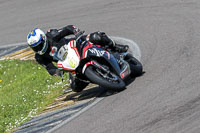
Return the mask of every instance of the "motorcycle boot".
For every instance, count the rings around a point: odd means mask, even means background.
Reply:
[[[121,53],[123,52],[127,52],[129,48],[129,46],[127,45],[115,44],[115,48],[114,46],[115,50],[116,51],[117,51]]]
[[[123,45],[115,43],[112,39],[109,38],[109,43],[108,44],[111,49],[117,52],[123,53],[121,52],[127,52],[129,48],[129,46],[127,45]]]

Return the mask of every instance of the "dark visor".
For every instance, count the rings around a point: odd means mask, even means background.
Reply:
[[[44,45],[45,41],[42,39],[40,43],[41,44],[39,44],[36,46],[31,48],[36,52],[38,52],[42,50]]]

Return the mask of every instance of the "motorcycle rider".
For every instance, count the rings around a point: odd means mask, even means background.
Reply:
[[[60,47],[66,44],[66,39],[63,38],[69,35],[73,35],[78,36],[80,32],[81,33],[80,29],[76,27],[73,25],[69,25],[59,29],[52,29],[48,30],[46,34],[40,29],[36,28],[29,33],[27,37],[27,41],[28,45],[35,53],[35,58],[37,62],[41,65],[46,68],[46,69],[50,75],[62,76],[62,72],[52,63],[54,62],[58,62],[58,60],[53,57],[53,54],[58,51]],[[92,42],[90,43],[97,44],[103,46],[107,46],[113,50],[121,52],[127,51],[129,47],[127,45],[123,45],[115,44],[115,42],[111,39],[103,32],[96,32],[83,36],[83,39],[87,39],[85,40]],[[82,90],[89,84],[79,79],[78,76],[74,77],[70,74],[69,73],[70,85],[73,91],[78,92],[82,91]]]

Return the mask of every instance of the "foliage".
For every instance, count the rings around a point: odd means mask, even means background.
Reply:
[[[0,132],[7,132],[12,129],[28,120],[32,116],[43,110],[48,104],[52,102],[54,98],[58,96],[63,88],[64,84],[61,81],[60,77],[50,76],[44,68],[37,64],[33,61],[8,60],[7,60],[1,60],[0,63]]]

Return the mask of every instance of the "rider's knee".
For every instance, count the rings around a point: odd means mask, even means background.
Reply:
[[[103,46],[108,45],[109,46],[113,46],[113,41],[103,32],[98,32],[100,31],[92,33],[91,32],[89,39],[89,41],[95,44],[102,45]]]

